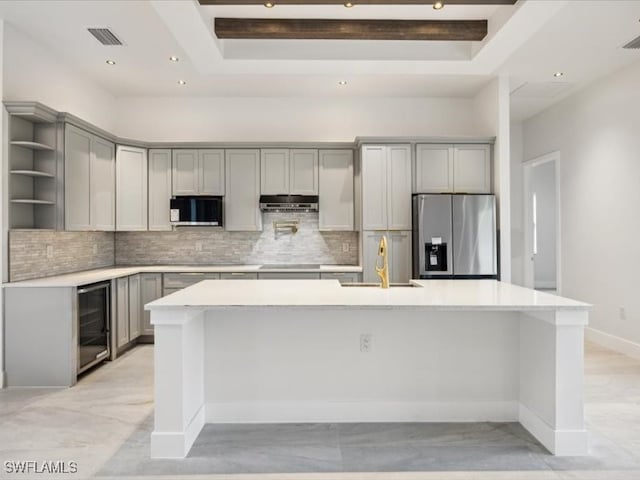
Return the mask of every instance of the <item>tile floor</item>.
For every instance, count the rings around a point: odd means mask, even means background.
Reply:
[[[0,478],[34,478],[27,475],[5,473],[5,460],[76,460],[79,472],[73,475],[55,475],[51,478],[148,479],[199,479],[269,480],[284,479],[431,480],[435,479],[512,480],[639,480],[640,474],[640,361],[588,344],[586,360],[586,416],[591,435],[591,457],[557,458],[548,454],[518,424],[376,424],[266,425],[206,425],[186,461],[149,460],[149,433],[152,427],[152,346],[138,347],[113,364],[108,364],[85,377],[73,389],[7,389],[0,391]]]

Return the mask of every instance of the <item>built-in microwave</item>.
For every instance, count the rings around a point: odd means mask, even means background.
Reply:
[[[172,225],[179,226],[223,226],[223,196],[176,196],[171,198],[170,203],[170,221]]]

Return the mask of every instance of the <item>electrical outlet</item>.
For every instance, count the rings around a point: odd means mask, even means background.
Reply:
[[[624,306],[620,306],[619,311],[619,316],[620,320],[626,320],[626,309]]]
[[[360,351],[363,353],[369,353],[372,349],[372,335],[370,334],[361,334],[360,339]]]
[[[54,253],[53,246],[51,245],[46,245],[46,257],[48,258],[52,258]]]
[[[342,251],[345,253],[349,252],[350,248],[349,243],[342,243]]]
[[[195,247],[196,252],[202,252],[203,248],[203,246],[202,242],[196,242]]]

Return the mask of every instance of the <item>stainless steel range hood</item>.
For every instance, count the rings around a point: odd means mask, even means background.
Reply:
[[[264,212],[318,212],[318,196],[300,195],[260,195],[260,210]]]

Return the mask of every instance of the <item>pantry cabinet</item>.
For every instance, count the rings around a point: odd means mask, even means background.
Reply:
[[[353,150],[319,150],[319,231],[354,231],[354,183]]]
[[[148,229],[148,208],[147,183],[148,175],[147,153],[146,149],[119,145],[116,152],[116,231],[144,231]]]
[[[416,148],[416,153],[414,193],[491,193],[491,146],[486,144],[460,144],[456,145],[438,144],[419,144]]]
[[[115,230],[115,200],[116,192],[115,169],[115,145],[111,142],[68,124],[65,127],[65,230],[72,231],[83,231],[88,230],[111,231]]]
[[[362,147],[361,169],[362,175],[362,221],[364,230],[411,230],[411,196],[412,192],[411,171],[411,145],[394,145],[380,146],[367,145]]]

